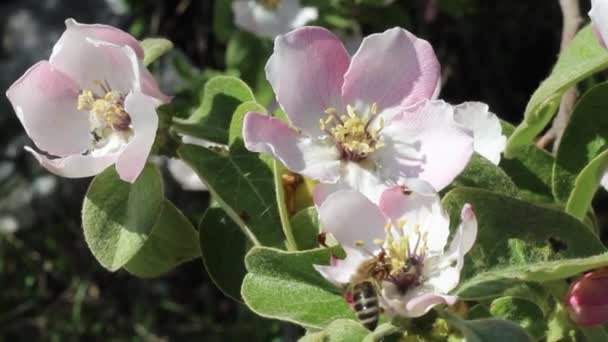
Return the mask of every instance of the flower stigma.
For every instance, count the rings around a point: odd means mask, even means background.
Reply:
[[[360,161],[365,159],[371,153],[384,146],[384,145],[379,139],[378,135],[384,127],[384,122],[383,117],[379,117],[379,123],[378,127],[371,127],[373,122],[378,116],[377,104],[373,103],[369,111],[370,115],[358,115],[355,110],[351,105],[347,105],[347,113],[339,116],[335,108],[329,108],[325,110],[327,117],[326,119],[320,119],[319,125],[321,130],[327,133],[334,141],[340,152],[342,159],[352,161]]]
[[[132,136],[131,119],[124,107],[124,96],[117,91],[111,89],[107,81],[95,81],[94,83],[100,87],[103,95],[99,95],[88,89],[81,90],[78,98],[77,109],[88,113],[90,126],[91,134],[96,145],[102,144],[112,136],[119,135],[125,142]]]

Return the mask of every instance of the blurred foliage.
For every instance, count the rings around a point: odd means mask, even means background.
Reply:
[[[293,325],[261,319],[219,291],[210,280],[200,260],[184,264],[169,274],[153,280],[141,280],[125,272],[109,273],[96,262],[85,244],[80,221],[80,207],[89,180],[69,180],[57,178],[40,169],[35,160],[23,152],[22,146],[30,143],[6,99],[0,98],[0,243],[0,340],[109,340],[150,341],[163,340],[248,341],[294,340],[303,333]],[[396,0],[387,10],[373,0],[303,0],[305,4],[318,6],[321,16],[316,24],[327,26],[342,34],[350,34],[356,21],[364,35],[400,25],[432,42],[442,64],[444,88],[441,97],[454,103],[470,100],[485,101],[503,120],[519,122],[529,97],[554,64],[559,46],[561,18],[557,1]],[[166,93],[176,95],[171,108],[178,116],[186,117],[200,105],[202,87],[210,77],[221,73],[240,76],[250,83],[258,97],[270,104],[272,96],[260,71],[265,59],[247,61],[250,52],[267,57],[273,44],[241,33],[232,34],[235,29],[213,21],[219,3],[226,6],[227,0],[85,0],[4,0],[0,6],[0,88],[5,89],[33,63],[48,56],[54,42],[63,30],[63,19],[71,17],[83,22],[101,22],[121,27],[140,38],[158,36],[170,39],[177,48],[151,66]],[[166,195],[197,224],[209,203],[207,193],[182,191],[172,178],[165,175]],[[605,214],[597,213],[601,224],[606,220]],[[218,35],[218,25],[226,32]]]

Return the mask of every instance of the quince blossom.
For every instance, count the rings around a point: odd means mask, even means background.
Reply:
[[[300,0],[235,0],[232,5],[236,25],[242,29],[262,37],[273,39],[277,36],[303,26],[309,22],[317,19],[318,13],[317,9],[313,7],[301,7]]]
[[[474,244],[477,234],[477,221],[471,206],[467,204],[462,208],[460,225],[449,246],[446,250],[449,233],[449,217],[442,207],[439,196],[429,184],[419,180],[412,180],[405,187],[396,187],[386,190],[382,195],[378,206],[360,193],[350,190],[340,190],[330,195],[319,208],[320,222],[327,233],[331,233],[347,253],[344,259],[333,258],[330,266],[314,265],[315,269],[336,286],[348,292],[355,279],[365,279],[366,275],[360,273],[372,263],[386,270],[379,279],[373,272],[368,279],[378,289],[380,306],[391,316],[420,317],[437,304],[454,304],[458,297],[447,294],[458,285],[465,255]]]
[[[322,182],[315,190],[315,199],[318,204],[330,193],[340,188],[355,188],[376,202],[389,184],[401,184],[404,179],[419,178],[430,182],[438,191],[449,184],[465,167],[473,152],[473,139],[470,131],[455,121],[453,107],[445,102],[432,100],[438,91],[440,84],[440,65],[429,43],[400,28],[395,28],[365,38],[352,60],[342,44],[331,32],[319,27],[305,27],[277,37],[273,54],[267,63],[266,74],[281,107],[288,117],[292,126],[273,117],[251,112],[245,117],[243,134],[246,147],[251,151],[269,153],[282,162],[289,170]]]
[[[123,31],[110,26],[81,24],[69,18],[66,22],[66,30],[55,45],[48,61],[41,61],[33,66],[9,88],[6,94],[25,130],[41,153],[26,147],[46,169],[60,176],[71,178],[94,176],[114,163],[121,179],[133,183],[144,167],[154,141],[158,124],[156,107],[170,99],[160,91],[156,82],[142,63],[144,51],[136,39]]]
[[[588,14],[591,18],[592,26],[598,40],[603,47],[606,47],[606,42],[608,38],[608,0],[591,0],[591,8]]]

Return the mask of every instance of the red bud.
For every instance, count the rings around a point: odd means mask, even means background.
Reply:
[[[608,268],[604,268],[587,273],[581,278],[572,284],[566,296],[566,306],[573,321],[580,326],[592,326],[608,322]]]

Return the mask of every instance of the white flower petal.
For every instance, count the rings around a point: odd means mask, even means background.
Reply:
[[[89,154],[87,155],[72,155],[60,158],[52,159],[40,154],[31,148],[26,146],[25,150],[31,153],[45,169],[57,175],[68,178],[78,178],[95,176],[100,173],[113,164],[118,158],[120,152],[108,154],[96,155]]]
[[[404,192],[401,187],[394,187],[384,192],[380,200],[380,207],[383,213],[392,220],[396,226],[403,221],[406,234],[411,237],[418,237],[416,232],[419,228],[420,235],[428,234],[426,245],[430,254],[438,254],[442,253],[446,245],[449,234],[449,217],[443,208],[438,194],[435,192],[429,192],[430,186],[423,186],[424,183],[411,182],[413,188],[408,192]],[[417,238],[410,238],[410,244],[412,251],[417,243]],[[420,193],[413,191],[415,187],[424,191]]]
[[[156,132],[158,128],[158,116],[156,112],[156,108],[159,104],[158,100],[154,98],[138,92],[132,92],[125,98],[125,109],[129,114],[131,118],[131,124],[133,132],[133,136],[116,162],[116,168],[122,180],[128,182],[133,183],[137,178],[145,166],[156,136]]]
[[[478,102],[466,102],[454,107],[455,113],[455,120],[467,128],[473,131],[474,145],[474,150],[481,155],[496,165],[500,162],[501,155],[506,145],[506,137],[502,133],[502,129],[499,118],[494,114],[489,111],[488,105]]]
[[[367,198],[358,192],[350,190],[340,190],[328,196],[319,209],[319,217],[322,230],[332,234],[342,246],[359,247],[359,242],[363,242],[363,246],[371,255],[379,247],[374,244],[374,239],[383,238],[385,234],[383,229],[386,224],[387,220],[380,211],[378,207]]]

